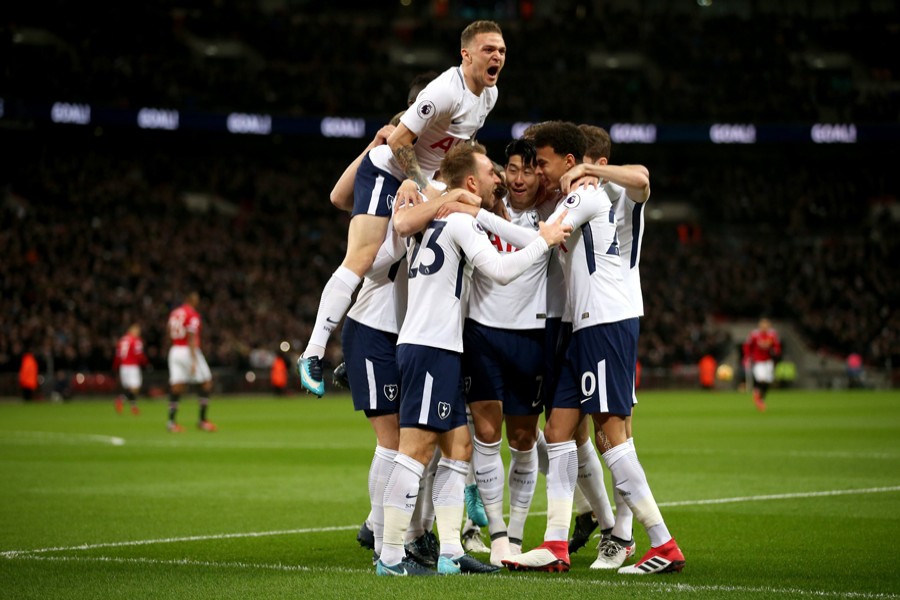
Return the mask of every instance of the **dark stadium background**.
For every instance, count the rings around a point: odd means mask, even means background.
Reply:
[[[798,385],[841,386],[843,358],[855,351],[863,356],[871,385],[896,385],[900,360],[900,258],[897,160],[900,137],[900,11],[893,1],[708,0],[457,2],[313,2],[284,0],[97,4],[62,2],[15,3],[0,10],[0,142],[2,146],[0,240],[0,395],[17,395],[16,373],[23,351],[35,352],[46,375],[45,396],[56,383],[85,392],[115,389],[110,374],[113,345],[131,321],[141,322],[153,367],[146,380],[156,392],[165,386],[165,316],[189,288],[201,290],[204,349],[221,391],[266,389],[266,363],[286,339],[294,350],[306,339],[324,283],[343,255],[347,218],[327,201],[332,183],[383,123],[404,107],[408,83],[416,74],[457,64],[459,31],[473,18],[499,21],[510,52],[499,83],[500,99],[481,137],[498,161],[505,143],[522,123],[558,118],[604,125],[654,125],[655,143],[615,143],[612,162],[648,165],[652,186],[642,263],[646,316],[642,321],[640,356],[647,386],[694,385],[695,364],[707,352],[734,366],[741,332],[764,314],[789,331],[785,356],[799,364]],[[228,114],[239,114],[268,133],[228,133]],[[714,124],[730,143],[711,142]],[[178,129],[141,129],[171,126],[172,111],[178,111]],[[340,359],[337,335],[328,357]]]

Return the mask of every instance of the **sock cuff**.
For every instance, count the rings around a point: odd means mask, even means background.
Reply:
[[[577,448],[577,454],[579,459],[579,463],[585,462],[585,459],[589,458],[591,453],[595,453],[595,450],[593,444],[589,439],[583,444]]]
[[[537,448],[536,445],[528,450],[520,450],[510,447],[510,456],[520,464],[526,464],[537,460]]]
[[[468,475],[470,463],[465,461],[454,460],[442,457],[438,464],[439,469],[442,466],[465,476]]]
[[[473,437],[473,447],[482,454],[492,456],[500,453],[501,445],[501,440],[495,443],[489,444],[483,442],[479,440],[475,437]]]
[[[425,469],[424,465],[411,457],[398,452],[398,453],[394,459],[394,463],[407,469],[417,475],[421,479],[424,473]]]
[[[634,453],[634,448],[627,443],[623,443],[605,452],[602,456],[608,467],[611,467],[622,458],[628,455]]]
[[[351,270],[340,265],[333,274],[335,278],[343,283],[351,289],[351,291],[355,290],[361,280],[362,279]]]
[[[376,457],[390,461],[394,460],[398,454],[398,451],[378,446],[377,445],[374,454]]]
[[[571,452],[576,453],[577,449],[576,443],[573,439],[568,441],[555,443],[548,443],[547,446],[548,457],[553,458],[553,457]]]

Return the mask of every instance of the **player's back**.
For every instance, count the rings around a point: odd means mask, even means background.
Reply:
[[[619,255],[624,279],[629,292],[636,316],[644,316],[644,310],[640,276],[640,262],[644,225],[643,203],[636,202],[628,197],[625,188],[611,182],[606,182],[603,186],[612,201],[616,224],[616,232],[619,249]]]
[[[616,322],[635,316],[630,296],[623,276],[616,232],[615,217],[609,197],[602,188],[581,188],[566,197],[555,212],[565,209],[569,211],[566,220],[575,226],[565,245],[567,251],[560,254],[568,295],[568,311],[572,314],[573,330],[598,324]]]
[[[167,326],[170,338],[173,345],[188,345],[188,334],[192,333],[196,335],[197,344],[199,347],[200,325],[200,315],[193,307],[188,304],[183,304],[171,312],[168,321]]]

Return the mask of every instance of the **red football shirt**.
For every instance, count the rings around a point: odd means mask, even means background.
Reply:
[[[745,359],[749,358],[753,362],[759,362],[771,360],[781,354],[781,345],[777,334],[772,328],[765,331],[755,329],[750,334],[743,346],[743,354]]]
[[[113,368],[124,365],[128,365],[141,366],[147,364],[147,358],[144,353],[143,342],[141,338],[127,333],[118,340]]]
[[[200,348],[201,318],[199,314],[190,304],[185,304],[172,311],[168,320],[168,329],[170,337],[174,346],[188,346],[188,334],[191,333],[195,335],[196,347]]]

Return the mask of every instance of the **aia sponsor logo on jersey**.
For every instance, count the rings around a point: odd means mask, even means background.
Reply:
[[[417,113],[419,117],[425,119],[429,119],[435,112],[435,108],[434,104],[430,101],[427,100],[420,103],[417,107]]]

